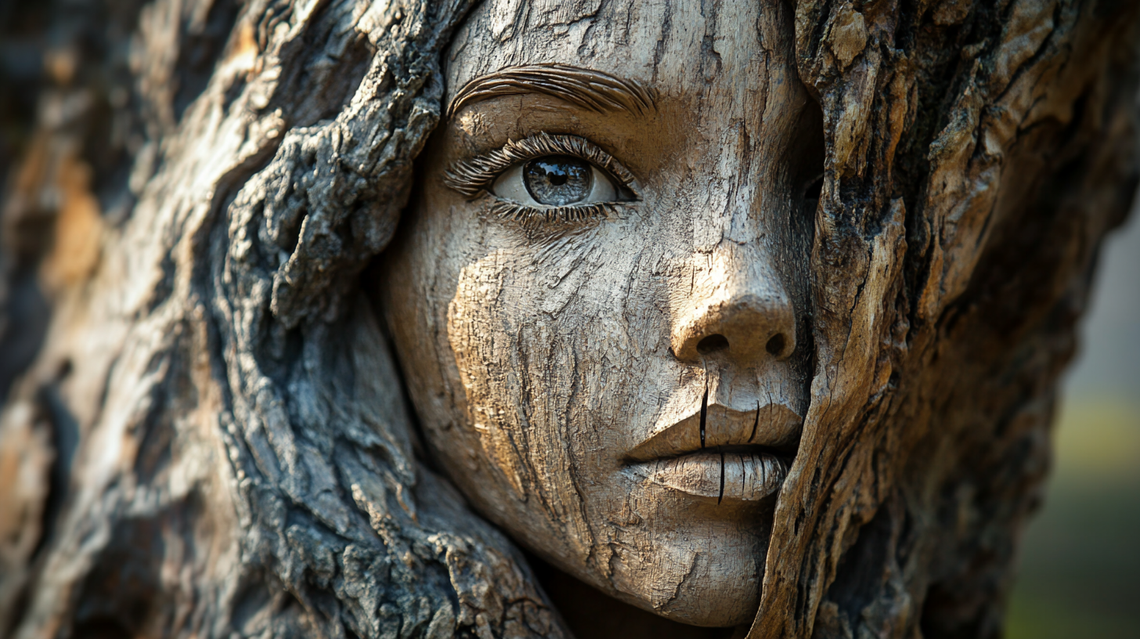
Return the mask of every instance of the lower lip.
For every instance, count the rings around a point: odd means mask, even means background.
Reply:
[[[659,460],[643,465],[651,482],[694,496],[716,500],[720,502],[753,502],[762,500],[778,492],[787,474],[787,464],[777,457],[766,453],[702,451],[674,458]]]

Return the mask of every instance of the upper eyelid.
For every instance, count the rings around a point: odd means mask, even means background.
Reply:
[[[630,190],[634,190],[635,179],[629,171],[610,155],[586,139],[577,136],[550,134],[541,132],[518,141],[510,140],[502,147],[471,159],[455,161],[447,170],[444,179],[445,185],[471,199],[486,190],[499,174],[514,164],[546,155],[570,155],[589,161],[605,170]]]

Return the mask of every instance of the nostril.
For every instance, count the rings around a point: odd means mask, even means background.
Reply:
[[[704,355],[727,349],[729,345],[727,338],[719,334],[715,334],[703,338],[697,345],[697,352]]]
[[[767,342],[766,349],[772,356],[780,356],[784,351],[786,344],[786,337],[782,334],[776,334]]]

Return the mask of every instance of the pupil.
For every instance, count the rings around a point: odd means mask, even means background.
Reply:
[[[581,201],[589,195],[592,178],[591,166],[586,162],[576,158],[565,156],[548,156],[529,161],[524,168],[524,181],[529,194],[539,203],[552,206],[561,206]]]

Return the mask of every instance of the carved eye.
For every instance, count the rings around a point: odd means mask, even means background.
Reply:
[[[523,205],[556,207],[614,201],[618,200],[618,188],[607,174],[591,163],[581,159],[568,156],[543,156],[511,167],[495,180],[491,190],[497,196]]]

